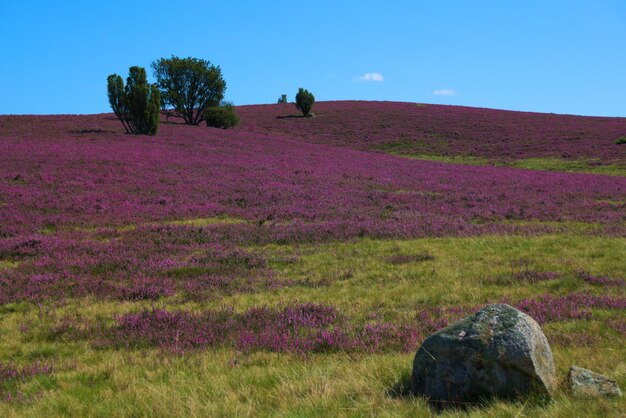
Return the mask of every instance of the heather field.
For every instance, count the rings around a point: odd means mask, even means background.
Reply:
[[[623,416],[626,400],[572,398],[563,382],[572,363],[608,375],[626,389],[626,147],[615,142],[626,133],[626,119],[570,116],[391,102],[316,102],[314,118],[296,118],[293,105],[237,106],[242,124],[231,130],[186,126],[178,118],[163,119],[156,137],[126,135],[112,114],[76,116],[0,116],[0,416],[432,416]],[[423,400],[407,393],[414,353],[425,336],[491,302],[506,302],[532,315],[542,326],[554,352],[561,387],[551,403],[497,402],[464,410],[435,411]]]
[[[626,175],[626,148],[615,143],[626,130],[626,118],[589,117],[521,112],[454,106],[429,105],[417,103],[338,101],[321,103],[314,108],[319,118],[305,122],[297,118],[284,118],[292,113],[292,105],[272,106],[244,106],[239,108],[245,126],[260,132],[282,135],[314,142],[349,147],[362,150],[387,152],[421,159],[484,165],[509,165],[524,168]]]

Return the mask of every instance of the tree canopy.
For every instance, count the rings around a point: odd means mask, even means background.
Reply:
[[[206,107],[218,106],[223,98],[227,83],[223,79],[220,67],[212,65],[209,61],[190,57],[182,58],[173,56],[169,58],[162,58],[152,63],[152,68],[161,93],[163,107],[170,106],[183,117],[186,123],[192,125],[198,125],[203,119]]]

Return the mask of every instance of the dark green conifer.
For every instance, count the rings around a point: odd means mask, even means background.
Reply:
[[[309,116],[311,114],[311,110],[314,103],[315,99],[312,93],[305,89],[300,88],[296,96],[296,100],[295,104],[298,110],[302,112],[305,117]]]
[[[121,76],[114,74],[110,75],[107,80],[107,90],[110,106],[123,125],[127,133],[137,134],[152,135],[156,134],[159,122],[160,104],[160,95],[156,85],[148,83],[145,69],[138,66],[134,66],[129,68],[129,75],[125,87]]]

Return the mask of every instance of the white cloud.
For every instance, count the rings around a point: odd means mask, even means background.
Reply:
[[[457,92],[453,89],[435,89],[432,93],[436,96],[453,96],[457,94]]]
[[[356,81],[373,82],[380,82],[384,81],[383,75],[379,73],[375,72],[364,73],[363,75],[356,78]]]

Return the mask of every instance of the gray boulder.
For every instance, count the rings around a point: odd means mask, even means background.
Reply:
[[[485,307],[476,313],[429,336],[417,351],[414,361],[411,387],[414,394],[426,397],[432,401],[457,403],[476,402],[494,397],[509,398],[532,394],[548,398],[556,387],[555,367],[551,350],[547,340],[536,321],[522,312],[506,304],[494,304]]]
[[[575,366],[572,366],[569,373],[569,382],[572,393],[577,396],[588,397],[596,397],[600,396],[605,397],[621,397],[621,391],[616,382],[603,375],[594,372],[586,369]]]

